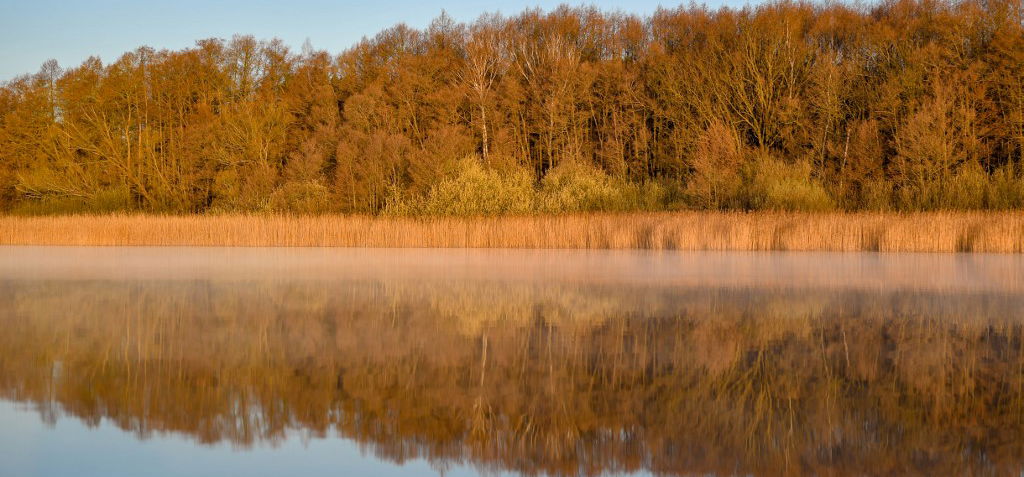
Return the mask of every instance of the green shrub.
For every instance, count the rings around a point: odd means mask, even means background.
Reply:
[[[1014,165],[1006,165],[993,173],[990,179],[987,200],[988,207],[994,209],[1015,209],[1024,208],[1024,178]]]
[[[22,200],[10,213],[17,215],[63,215],[89,212],[88,206],[85,200],[75,197],[45,197],[43,198]]]
[[[892,210],[893,204],[893,187],[890,181],[882,179],[872,179],[862,182],[860,192],[861,208],[865,210],[876,211],[888,211]]]
[[[795,211],[827,211],[835,208],[834,202],[823,187],[811,178],[811,166],[805,162],[789,164],[766,155],[759,157],[744,167],[744,184],[742,192],[747,208],[755,210]]]
[[[328,211],[329,203],[329,193],[327,188],[318,181],[303,180],[305,181],[291,181],[276,189],[271,195],[269,201],[269,210],[275,212],[286,212],[304,214],[322,213]]]
[[[978,210],[988,208],[1013,208],[1015,203],[1019,204],[1019,178],[1009,170],[1004,169],[990,176],[978,164],[968,164],[952,175],[944,178],[933,178],[927,182],[901,187],[896,194],[897,205],[903,210]]]
[[[431,187],[424,201],[418,204],[393,205],[387,212],[393,214],[397,211],[404,213],[447,216],[463,216],[513,214],[526,214],[533,210],[534,191],[532,174],[525,169],[516,167],[501,171],[483,167],[477,157],[469,156],[458,162],[453,174]]]
[[[574,162],[567,162],[548,172],[541,182],[536,201],[536,211],[547,213],[561,213],[607,211],[649,210],[659,206],[664,195],[660,186],[655,181],[640,185],[631,183],[625,180],[614,178],[594,167]]]
[[[951,180],[943,184],[939,189],[940,196],[935,200],[941,210],[973,210],[985,208],[986,197],[989,187],[989,177],[980,166],[975,164],[964,168],[954,175]]]
[[[83,213],[109,213],[135,210],[130,192],[126,186],[115,186],[102,189],[87,197],[73,196],[65,196],[50,194],[20,202],[12,213],[22,215],[59,215]]]
[[[110,213],[135,209],[133,208],[133,199],[127,186],[116,186],[114,187],[106,188],[99,191],[86,201],[90,212],[99,213]]]
[[[274,172],[272,168],[259,164],[248,164],[241,167],[232,167],[220,171],[215,175],[213,187],[214,198],[212,206],[212,212],[268,212],[271,208],[271,196],[274,191]]]

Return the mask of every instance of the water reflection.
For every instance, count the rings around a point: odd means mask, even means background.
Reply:
[[[353,260],[366,251],[305,275],[286,258],[274,266],[227,260],[168,274],[126,260],[102,273],[88,267],[89,257],[21,270],[0,259],[0,397],[33,405],[48,422],[71,416],[93,425],[105,418],[140,437],[171,431],[204,443],[230,442],[241,452],[259,442],[283,442],[299,431],[313,437],[342,436],[367,446],[379,458],[397,462],[423,457],[438,465],[467,463],[482,469],[561,475],[646,471],[662,475],[1020,474],[1024,459],[1024,296],[1019,291],[1019,261],[950,265],[961,274],[930,275],[914,288],[912,277],[892,289],[845,274],[805,270],[804,255],[775,257],[774,282],[757,273],[711,274],[704,285],[692,271],[655,270],[644,278],[644,263],[672,263],[680,257],[613,256],[628,265],[596,274],[569,265],[596,259],[592,253],[569,263],[552,263],[551,255],[515,256],[473,272],[473,261],[448,260],[399,273],[394,252],[355,266]],[[879,256],[865,256],[861,265],[842,264],[819,256],[816,266],[873,271]],[[749,269],[750,256],[721,254],[707,259]],[[918,270],[942,269],[954,257],[922,257]],[[532,260],[557,266],[548,274]]]

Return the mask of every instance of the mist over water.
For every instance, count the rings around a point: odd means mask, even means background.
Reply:
[[[0,247],[0,450],[0,475],[271,475],[275,474],[474,475],[480,472],[516,475],[849,475],[1020,474],[1024,467],[1024,261],[1016,255],[641,252],[611,251]]]

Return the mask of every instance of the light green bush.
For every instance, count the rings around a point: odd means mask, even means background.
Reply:
[[[972,210],[984,208],[989,187],[989,177],[979,165],[973,164],[959,171],[950,181],[943,183],[938,192],[939,196],[935,201],[941,210]]]
[[[90,212],[99,213],[109,213],[133,209],[133,199],[127,186],[116,186],[103,189],[95,194],[86,202]]]
[[[763,154],[744,167],[744,186],[742,192],[747,208],[755,210],[794,211],[825,211],[835,209],[835,204],[825,189],[811,178],[811,166],[805,162],[790,164]]]
[[[960,168],[956,173],[946,177],[934,178],[924,183],[901,187],[896,194],[897,206],[903,210],[978,210],[988,208],[1011,208],[1020,203],[1018,198],[1019,178],[1008,169],[990,176],[977,164],[969,164]]]
[[[625,180],[614,178],[594,167],[574,162],[568,162],[548,172],[542,180],[537,196],[536,205],[537,212],[552,213],[607,211],[651,210],[659,206],[664,195],[660,186],[654,182],[641,185],[631,183]]]
[[[425,215],[434,216],[459,216],[607,211],[655,210],[663,206],[664,190],[658,183],[636,184],[610,176],[591,166],[572,163],[566,163],[550,171],[538,184],[534,183],[532,172],[508,162],[501,162],[501,167],[485,167],[474,155],[456,162],[448,176],[429,189],[425,196],[418,197],[406,191],[396,190],[390,194],[383,214],[407,216]]]
[[[259,164],[249,164],[242,167],[232,167],[220,171],[215,175],[213,187],[214,198],[211,212],[266,212],[271,210],[270,202],[274,189],[274,172],[272,168]]]
[[[269,201],[269,210],[275,212],[287,212],[305,214],[313,214],[326,212],[329,208],[329,190],[318,181],[303,180],[305,181],[290,181],[275,190],[271,195]]]
[[[993,209],[1015,209],[1024,208],[1024,178],[1018,169],[1011,164],[1003,167],[995,171],[990,178],[987,199],[987,206]]]
[[[409,204],[406,200],[404,205],[393,205],[389,213],[400,212],[404,213],[447,216],[463,216],[513,214],[524,214],[532,212],[535,193],[532,175],[528,170],[516,167],[501,171],[485,168],[476,157],[470,156],[458,162],[454,174],[442,180],[430,189],[421,204]]]

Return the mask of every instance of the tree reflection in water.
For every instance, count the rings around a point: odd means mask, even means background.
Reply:
[[[257,442],[279,442],[298,430],[313,436],[339,435],[363,443],[378,457],[400,462],[417,457],[527,473],[569,475],[645,469],[661,475],[718,474],[1020,474],[1024,452],[1023,297],[1012,293],[717,287],[450,280],[66,280],[41,279],[0,281],[0,397],[34,404],[48,421],[68,415],[94,424],[105,418],[142,438],[160,432],[183,433],[200,443],[231,442],[241,450]]]

